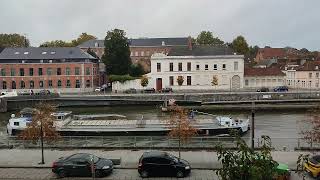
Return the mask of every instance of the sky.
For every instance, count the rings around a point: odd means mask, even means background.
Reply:
[[[65,40],[69,41],[76,38],[84,31],[101,39],[105,37],[107,31],[117,28],[125,30],[128,38],[153,37],[178,37],[197,36],[202,30],[212,31],[214,35],[227,42],[231,42],[237,35],[243,35],[250,45],[280,47],[291,46],[299,49],[304,48],[311,50],[320,50],[320,14],[318,9],[320,5],[320,0],[0,0],[0,33],[14,33],[25,34],[30,41],[32,46],[37,46],[46,41],[55,40]]]

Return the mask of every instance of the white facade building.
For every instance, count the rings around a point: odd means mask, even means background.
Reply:
[[[151,57],[151,72],[149,75],[151,79],[150,85],[157,90],[167,87],[170,87],[174,90],[234,90],[243,88],[244,74],[244,55],[235,55],[220,49],[216,56],[213,50],[208,55],[207,51],[202,57],[201,53],[195,53],[196,55],[175,55],[155,54]],[[182,85],[179,85],[177,80],[179,77],[184,79]]]

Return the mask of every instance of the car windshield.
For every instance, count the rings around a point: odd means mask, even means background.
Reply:
[[[166,154],[172,159],[173,159],[173,161],[177,163],[179,160],[178,158],[170,154]]]
[[[67,158],[68,160],[71,159],[82,159],[88,161],[86,162],[91,162],[91,161],[93,157],[93,162],[96,163],[98,162],[100,158],[96,156],[91,154],[79,153],[80,154],[75,154]]]

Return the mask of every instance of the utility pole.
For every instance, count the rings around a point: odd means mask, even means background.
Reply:
[[[251,116],[252,116],[251,119],[251,130],[252,128],[251,133],[251,147],[254,151],[254,146],[255,130],[255,126],[254,122],[255,116],[255,103],[256,102],[252,101],[252,105]]]

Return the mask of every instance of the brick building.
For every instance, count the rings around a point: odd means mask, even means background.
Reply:
[[[10,90],[14,89],[18,92],[24,91],[23,92],[32,90],[36,92],[42,89],[47,89],[51,91],[62,92],[83,92],[92,91],[98,85],[99,77],[98,60],[90,55],[77,48],[65,47],[67,48],[41,48],[31,47],[29,48],[5,48],[0,54],[0,90]]]
[[[151,63],[150,62],[151,55],[155,53],[159,53],[168,54],[172,48],[173,47],[181,46],[184,47],[192,46],[191,41],[191,37],[184,37],[180,38],[145,38],[133,39],[129,39],[129,43],[131,54],[130,54],[132,62],[135,63],[139,63],[144,66],[145,71],[150,72]],[[78,46],[80,48],[86,52],[89,48],[93,51],[101,58],[104,52],[104,40],[90,40]]]

